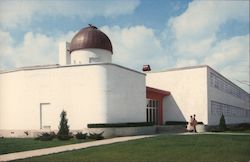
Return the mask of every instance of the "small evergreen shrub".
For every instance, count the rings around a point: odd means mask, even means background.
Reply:
[[[100,140],[104,139],[103,134],[105,132],[100,132],[102,133],[89,133],[88,139],[89,137],[89,139]]]
[[[220,119],[219,126],[220,131],[225,131],[227,129],[226,126],[226,122],[223,114],[222,114]]]
[[[35,138],[36,140],[47,141],[53,140],[54,137],[55,139],[56,135],[54,132],[47,133],[49,132],[45,132],[39,135],[39,136]]]
[[[63,110],[60,116],[61,118],[60,124],[59,126],[59,130],[57,134],[57,138],[60,140],[68,140],[73,137],[71,136],[73,135],[70,135],[68,123],[68,119],[66,117],[67,113],[66,115],[66,111]]]
[[[76,139],[86,139],[87,137],[87,133],[85,133],[83,134],[82,132],[78,132],[75,136]]]

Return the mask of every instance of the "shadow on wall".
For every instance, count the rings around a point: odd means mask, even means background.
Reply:
[[[186,121],[185,117],[184,116],[172,95],[166,97],[164,97],[163,102],[163,116],[164,122],[169,121]]]

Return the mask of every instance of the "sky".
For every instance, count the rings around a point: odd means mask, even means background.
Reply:
[[[113,62],[127,67],[141,71],[142,65],[146,64],[150,64],[153,71],[157,71],[171,68],[200,65],[208,65],[248,92],[249,92],[249,7],[250,0],[222,0],[218,1],[214,0],[195,1],[185,0],[74,0],[0,0],[0,70],[12,69],[18,67],[46,64],[54,64],[58,63],[58,43],[64,41],[70,42],[75,33],[92,23],[109,36],[112,43],[114,52],[113,57]]]

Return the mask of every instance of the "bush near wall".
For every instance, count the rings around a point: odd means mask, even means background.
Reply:
[[[100,132],[102,133],[89,133],[88,139],[89,137],[89,139],[100,140],[104,139],[103,134],[105,132]]]
[[[78,132],[75,136],[76,139],[86,139],[87,137],[87,133],[85,133],[83,134],[82,132]]]
[[[53,140],[54,137],[55,139],[56,135],[54,132],[45,132],[39,135],[39,136],[35,138],[35,140],[48,141]]]
[[[185,121],[167,121],[166,120],[165,125],[186,125],[189,123]],[[197,122],[197,124],[203,124],[203,122]]]
[[[90,128],[110,128],[125,127],[138,127],[149,126],[153,126],[154,124],[150,122],[136,122],[132,123],[133,122],[129,123],[100,123],[88,124],[87,127]]]

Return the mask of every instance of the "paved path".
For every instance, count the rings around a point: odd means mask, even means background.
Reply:
[[[250,133],[244,133],[230,132],[206,132],[196,133],[190,132],[187,132],[183,133],[172,133],[175,135],[196,135],[207,134],[211,135],[209,134],[214,135],[245,135],[250,136]]]
[[[140,135],[142,136],[137,136],[119,137],[110,139],[106,139],[97,141],[88,142],[76,144],[67,145],[49,148],[40,149],[28,151],[13,153],[6,154],[0,155],[0,161],[8,161],[21,159],[28,158],[32,157],[45,155],[63,152],[68,151],[76,150],[90,147],[103,145],[115,143],[119,142],[123,142],[133,140],[157,136],[155,135]]]

